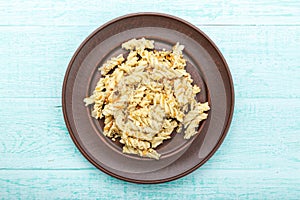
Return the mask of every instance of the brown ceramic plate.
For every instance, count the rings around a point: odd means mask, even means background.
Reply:
[[[73,141],[80,151],[91,163],[104,172],[117,178],[136,183],[160,183],[176,179],[186,175],[201,166],[211,157],[221,144],[228,130],[232,117],[234,105],[234,95],[232,79],[225,60],[216,46],[204,33],[190,23],[176,17],[157,13],[138,13],[124,16],[113,20],[105,24],[92,33],[78,48],[70,62],[65,75],[62,94],[62,100],[64,119]],[[177,41],[185,46],[184,55],[187,60],[187,70],[195,81],[203,89],[197,97],[200,101],[209,101],[211,109],[207,120],[200,124],[198,134],[190,140],[183,140],[180,134],[175,135],[171,140],[165,142],[157,151],[163,155],[159,161],[132,155],[123,154],[121,146],[102,135],[103,122],[91,118],[91,107],[84,107],[83,98],[91,94],[100,76],[97,69],[109,58],[125,52],[120,47],[122,43],[130,39],[143,37],[155,40],[155,47],[170,49]]]

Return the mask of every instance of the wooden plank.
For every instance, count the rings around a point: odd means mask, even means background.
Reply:
[[[70,60],[77,47],[92,30],[88,26],[86,29],[82,29],[75,27],[64,29],[52,27],[41,28],[23,27],[1,27],[0,30],[1,35],[0,40],[0,76],[4,78],[0,78],[0,91],[1,97],[8,97],[12,96],[17,97],[59,97],[61,94],[62,83],[65,71]]]
[[[17,197],[21,199],[105,199],[203,199],[298,199],[300,192],[300,170],[298,169],[288,171],[282,170],[272,170],[268,171],[254,170],[206,170],[200,169],[188,176],[172,182],[155,185],[141,185],[124,182],[108,176],[96,170],[22,170],[14,171],[4,170],[0,171],[0,192],[1,196],[9,199]]]
[[[180,0],[166,1],[161,0],[157,1],[134,1],[130,0],[120,1],[116,0],[108,1],[91,1],[83,0],[77,1],[65,0],[67,1],[54,2],[50,0],[46,0],[42,2],[38,0],[33,0],[29,2],[20,0],[14,0],[10,1],[1,1],[0,7],[6,9],[1,9],[0,16],[1,20],[0,25],[21,25],[46,26],[53,25],[57,26],[72,25],[76,26],[95,25],[99,25],[116,17],[130,13],[139,12],[161,12],[175,15],[198,25],[209,24],[271,24],[294,25],[299,25],[300,9],[300,1],[285,0],[287,1],[258,0],[254,1],[248,0],[241,1],[235,0],[231,1],[213,0],[204,2],[189,0],[184,1]]]
[[[206,169],[243,169],[272,170],[276,169],[281,170],[295,170],[300,169],[300,139],[299,135],[300,129],[300,103],[299,99],[242,99],[240,98],[236,100],[236,107],[232,124],[229,133],[221,147],[209,162],[203,166]],[[84,159],[70,139],[63,120],[60,104],[60,99],[53,98],[43,99],[34,98],[26,99],[19,98],[15,99],[1,99],[0,115],[2,120],[0,120],[0,133],[1,137],[0,144],[0,169],[92,169],[95,168]]]
[[[61,99],[53,98],[37,98],[21,99],[1,99],[0,115],[2,119],[0,123],[0,132],[2,138],[0,144],[0,158],[1,168],[36,168],[34,169],[43,168],[90,168],[91,166],[81,155],[72,141],[64,123],[61,105]]]
[[[299,76],[300,72],[300,54],[298,45],[300,42],[300,26],[291,27],[285,26],[236,26],[232,27],[226,26],[201,26],[200,28],[213,39],[224,55],[228,63],[233,76],[236,93],[237,98],[300,98],[300,80]],[[22,27],[0,27],[1,36],[0,41],[0,90],[1,98],[20,97],[60,97],[63,78],[67,66],[75,50],[83,40],[94,28],[93,26],[81,27]]]

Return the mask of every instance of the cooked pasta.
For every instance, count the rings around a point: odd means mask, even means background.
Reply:
[[[122,54],[110,59],[99,68],[102,76],[98,82],[92,95],[84,99],[86,106],[93,103],[92,116],[97,119],[104,119],[104,125],[103,134],[113,140],[119,139],[120,143],[123,144],[123,153],[134,154],[144,157],[159,159],[160,154],[154,149],[162,144],[164,140],[170,139],[172,132],[176,131],[177,133],[184,132],[184,139],[189,139],[197,133],[197,128],[202,120],[207,119],[208,113],[204,113],[210,109],[208,102],[202,103],[196,101],[196,94],[200,92],[200,88],[194,84],[190,74],[185,70],[186,62],[182,53],[184,46],[178,43],[169,51],[163,50],[159,51],[154,49],[154,41],[143,38],[141,39],[133,39],[122,44],[122,48],[129,51],[128,56],[124,58]]]

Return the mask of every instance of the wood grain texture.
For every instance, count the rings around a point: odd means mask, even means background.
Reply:
[[[246,0],[178,1],[147,1],[119,0],[105,1],[89,1],[85,0],[73,1],[32,0],[33,1],[13,0],[0,2],[0,190],[0,199],[183,199],[299,199],[300,193],[300,57],[300,0],[286,0],[280,1],[264,0],[258,1]],[[233,77],[236,97],[235,110],[231,128],[224,142],[216,153],[204,166],[187,176],[172,182],[156,185],[140,185],[124,182],[111,177],[94,168],[78,151],[69,136],[63,120],[61,106],[61,92],[62,82],[67,65],[77,47],[91,32],[104,23],[116,17],[133,12],[150,12],[165,12],[180,17],[196,25],[208,35],[218,46],[228,62]]]
[[[116,0],[106,1],[90,1],[86,0],[74,1],[58,1],[46,0],[42,1],[36,0],[29,1],[17,0],[1,1],[1,24],[5,25],[46,26],[61,26],[70,25],[74,26],[97,25],[101,24],[116,17],[130,13],[139,12],[161,12],[178,16],[191,22],[197,25],[210,24],[256,25],[261,24],[299,25],[300,9],[300,2],[296,0],[286,0],[282,1],[264,0],[259,1],[245,0],[233,0],[229,1],[221,0],[200,1],[188,0],[183,1],[179,0],[166,1],[162,0],[137,1],[129,0],[120,1]]]
[[[112,178],[96,170],[24,170],[12,171],[4,170],[0,171],[0,185],[1,183],[0,193],[6,197],[18,197],[22,199],[106,199],[155,199],[159,200],[164,199],[244,199],[298,199],[300,179],[296,174],[300,174],[300,169],[280,172],[275,170],[220,170],[200,169],[195,172],[178,180],[172,182],[156,185],[141,185],[129,183]]]
[[[239,98],[236,102],[236,107],[231,128],[227,138],[216,154],[204,167],[208,169],[269,170],[293,170],[300,169],[300,139],[299,135],[300,131],[300,103],[299,99],[257,99]],[[6,120],[0,121],[0,130],[1,134],[0,149],[0,157],[1,169],[92,169],[93,167],[81,155],[72,142],[64,125],[60,103],[60,99],[52,98],[47,99],[41,98],[30,98],[28,99],[18,98],[16,99],[1,99],[1,104],[6,106],[0,109],[1,116]],[[13,109],[17,110],[18,115],[10,111]]]
[[[237,98],[300,98],[300,53],[298,49],[300,42],[300,28],[297,26],[293,27],[261,26],[251,26],[246,28],[242,26],[199,26],[218,46],[226,58],[232,74]],[[0,98],[19,97],[60,97],[63,78],[67,66],[74,52],[87,35],[92,32],[95,27],[90,26],[86,27],[0,27],[2,38],[0,48],[1,77],[0,82]],[[16,87],[21,83],[23,87]]]

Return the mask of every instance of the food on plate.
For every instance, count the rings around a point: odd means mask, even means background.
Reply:
[[[123,153],[138,154],[139,156],[159,159],[160,155],[155,149],[162,144],[164,140],[170,139],[173,131],[177,134],[183,133],[184,139],[189,139],[196,134],[200,122],[208,117],[207,112],[210,108],[207,102],[202,103],[197,101],[196,96],[201,90],[193,81],[191,75],[185,70],[186,62],[182,53],[184,46],[178,43],[170,50],[158,50],[154,48],[154,40],[140,39],[132,39],[122,44],[122,48],[129,51],[128,55],[124,57],[123,54],[111,58],[100,67],[101,77],[96,86],[92,95],[84,99],[86,106],[93,104],[91,115],[97,119],[104,119],[104,127],[103,134],[114,141],[117,140],[123,144]]]

